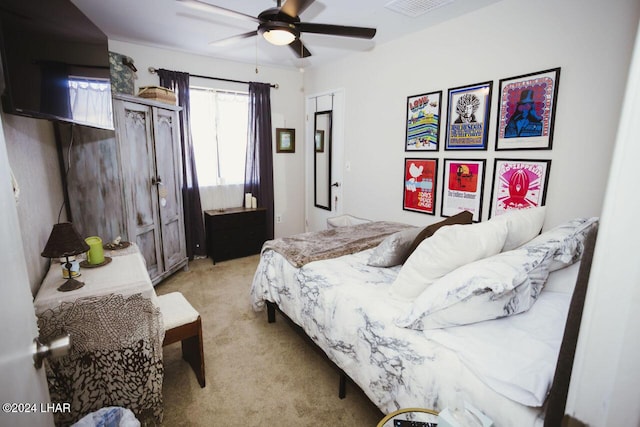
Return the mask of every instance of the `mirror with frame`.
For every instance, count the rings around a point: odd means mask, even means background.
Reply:
[[[321,111],[315,113],[314,130],[314,201],[315,207],[331,210],[331,161],[332,139],[332,111]]]

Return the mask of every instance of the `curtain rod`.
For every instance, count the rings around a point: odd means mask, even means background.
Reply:
[[[230,79],[215,77],[200,75],[192,74],[188,74],[192,77],[202,78],[206,79],[222,81],[228,82],[245,84],[249,84],[249,82],[245,81]],[[148,69],[150,73],[155,74],[157,69],[153,67],[149,67]],[[273,88],[278,89],[280,85],[276,84],[268,84]]]

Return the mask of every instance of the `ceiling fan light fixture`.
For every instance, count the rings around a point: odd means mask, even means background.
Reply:
[[[299,34],[295,27],[286,23],[270,22],[265,22],[260,25],[258,30],[269,43],[280,46],[291,44],[298,36]]]
[[[282,45],[287,45],[291,43],[295,40],[296,36],[287,30],[279,29],[272,30],[264,31],[263,36],[266,40],[272,44],[281,46]]]

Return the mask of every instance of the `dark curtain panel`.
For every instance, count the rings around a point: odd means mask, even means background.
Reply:
[[[191,132],[190,119],[189,73],[161,69],[157,70],[160,86],[174,90],[177,94],[178,104],[182,109],[180,116],[181,149],[183,162],[183,186],[182,190],[187,256],[191,260],[196,256],[206,256],[205,236],[202,215],[202,211]]]
[[[270,84],[250,82],[249,87],[249,109],[248,142],[246,158],[244,191],[252,193],[257,199],[259,207],[267,208],[267,239],[274,239],[274,199],[273,176],[272,130],[271,121],[270,92]]]

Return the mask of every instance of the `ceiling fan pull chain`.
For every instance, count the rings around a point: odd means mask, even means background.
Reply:
[[[255,41],[255,72],[257,75],[259,71],[258,68],[258,38],[256,38]]]

